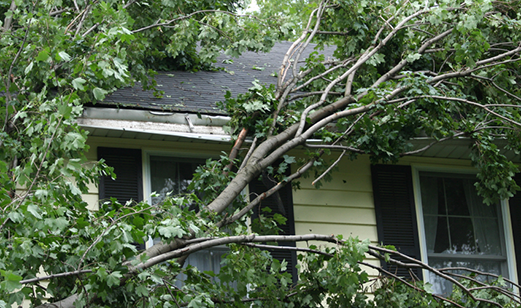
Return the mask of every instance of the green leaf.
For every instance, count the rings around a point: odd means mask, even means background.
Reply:
[[[34,63],[32,60],[26,68],[25,67],[24,73],[27,75],[32,69],[34,65]]]
[[[115,271],[111,273],[111,274],[107,276],[107,285],[110,287],[115,286],[119,286],[120,282],[120,280],[122,277],[121,273],[119,271]]]
[[[421,58],[421,54],[417,53],[413,53],[415,54],[409,54],[406,58],[407,62],[411,63]]]
[[[38,53],[38,56],[34,59],[37,61],[44,62],[48,60],[50,56],[49,55],[50,51],[49,47],[46,47]]]
[[[135,292],[137,296],[148,296],[149,293],[148,290],[145,285],[140,285],[136,287]]]
[[[62,51],[58,53],[60,59],[66,62],[70,61],[71,60],[71,56],[67,53],[64,51]]]
[[[166,238],[177,237],[182,237],[184,234],[184,232],[180,226],[160,226],[158,229],[159,234],[160,234]]]
[[[3,280],[0,284],[0,289],[2,289],[9,293],[10,293],[18,289],[22,288],[22,284],[18,282],[22,280],[22,277],[15,274],[11,271],[8,271],[0,270],[0,274],[4,277],[4,282]]]
[[[98,87],[97,87],[93,89],[93,94],[96,100],[100,100],[100,101],[104,99],[106,94],[108,93],[108,92]]]
[[[42,219],[39,208],[34,204],[30,204],[27,208],[27,211],[31,213],[32,215],[38,219]]]
[[[84,89],[83,83],[84,85],[86,82],[86,80],[80,77],[78,77],[71,81],[73,87],[77,90],[79,90],[83,91]]]

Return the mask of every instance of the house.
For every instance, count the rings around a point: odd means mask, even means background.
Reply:
[[[517,282],[521,268],[521,194],[492,207],[483,206],[474,190],[475,170],[470,166],[468,140],[454,140],[431,148],[419,155],[402,159],[398,165],[371,165],[368,157],[362,156],[356,161],[342,161],[332,181],[319,190],[315,189],[307,179],[301,180],[301,191],[292,191],[289,187],[281,193],[288,218],[286,234],[320,233],[369,238],[371,242],[397,246],[400,251],[436,266],[467,266],[500,274]],[[246,90],[256,78],[262,83],[275,83],[273,75],[290,43],[278,43],[269,54],[246,53],[237,59],[220,58],[216,66],[224,69],[212,72],[178,72],[160,73],[156,78],[159,89],[165,92],[163,98],[155,98],[151,92],[141,91],[138,87],[121,89],[100,103],[86,107],[79,124],[90,132],[88,157],[93,160],[103,158],[114,168],[118,178],[116,182],[104,177],[98,188],[93,186],[85,198],[94,209],[100,200],[115,196],[121,201],[142,200],[155,191],[160,195],[149,201],[158,201],[169,191],[180,192],[185,188],[196,165],[209,157],[216,157],[223,151],[230,151],[230,139],[223,128],[228,120],[227,115],[215,107],[215,102],[222,100],[226,91],[235,95]],[[218,268],[219,260],[224,250],[200,252],[189,261],[214,269]],[[254,192],[263,188],[261,184],[255,182],[249,189]],[[439,292],[448,287],[425,276],[437,285]],[[429,140],[416,140],[418,147],[428,144]],[[507,153],[510,159],[519,160],[513,153]],[[294,261],[295,254],[285,257]]]

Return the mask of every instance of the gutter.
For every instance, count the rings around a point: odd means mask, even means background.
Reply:
[[[224,116],[199,115],[186,113],[165,112],[141,110],[137,110],[91,107],[85,107],[82,116],[76,122],[81,126],[95,136],[97,132],[104,131],[117,131],[169,136],[220,142],[227,142],[231,140],[231,136],[222,128],[230,121],[230,117]]]
[[[174,112],[166,112],[156,111],[140,110],[124,109],[91,107],[84,107],[83,118],[106,119],[111,120],[116,119],[120,120],[141,121],[166,123],[187,124],[186,117],[190,118],[193,125],[223,126],[229,122],[231,118],[227,116],[212,116],[203,114],[199,115],[186,113]]]

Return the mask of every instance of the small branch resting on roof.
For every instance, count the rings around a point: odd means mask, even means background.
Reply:
[[[188,114],[184,116],[186,117],[185,118],[189,127],[190,134],[191,133],[193,132],[195,128]]]

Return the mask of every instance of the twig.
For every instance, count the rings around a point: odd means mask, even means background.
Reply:
[[[85,32],[82,36],[82,37],[86,37],[86,36],[97,28],[100,24],[99,22],[95,24]]]
[[[22,43],[9,68],[8,75],[7,73],[5,84],[5,92],[6,96],[5,109],[6,107],[5,116],[5,120],[3,128],[4,132],[7,125],[9,117],[8,107],[10,104],[11,99],[12,99],[10,91],[11,81],[11,77],[13,70],[15,64],[18,60],[27,40],[30,27],[32,23],[33,19],[31,18],[29,21]],[[15,5],[15,1],[13,0],[11,6]],[[7,26],[7,24],[4,25]],[[33,8],[34,10],[34,5]]]
[[[257,137],[254,137],[253,141],[246,155],[243,160],[239,169],[240,170],[246,165],[248,161],[256,147]]]
[[[52,16],[57,15],[70,10],[70,8],[65,8],[63,9],[49,12],[49,16]]]
[[[132,33],[136,33],[144,31],[153,28],[157,27],[166,26],[172,23],[182,20],[188,19],[195,15],[205,13],[220,13],[230,15],[236,17],[253,17],[249,15],[245,15],[235,14],[227,11],[217,10],[200,10],[186,15],[175,18],[161,23],[155,23],[132,31]]]
[[[328,173],[339,163],[345,154],[346,152],[346,150],[343,150],[343,152],[341,154],[334,163],[329,166],[326,171],[325,171],[311,183],[313,186],[319,181]]]
[[[21,284],[27,284],[36,282],[44,280],[49,280],[54,278],[70,276],[83,274],[86,273],[92,273],[92,270],[83,270],[79,271],[67,272],[55,274],[28,279],[22,280],[18,282]]]
[[[137,1],[138,0],[131,0],[133,1],[129,1],[129,3],[125,4],[123,7],[123,9],[125,9],[129,7],[131,5]]]
[[[87,254],[103,237],[116,223],[125,218],[129,216],[138,214],[148,210],[155,207],[151,206],[138,211],[131,213],[126,214],[112,221],[110,225],[106,227],[103,231],[96,239],[85,251],[81,257],[79,262],[78,263],[77,271],[80,271],[82,263],[85,258]]]
[[[420,292],[425,293],[425,290],[423,290],[411,284],[411,283],[404,279],[378,266],[373,265],[369,263],[363,262],[358,262],[363,265],[377,270],[401,282],[410,288],[416,290]],[[456,306],[462,308],[466,308],[462,306],[453,301],[442,296],[436,295],[437,294],[432,294],[432,296],[439,299],[450,303]]]
[[[180,307],[179,303],[178,302],[176,296],[174,296],[170,289],[169,285],[163,277],[162,279],[163,283],[169,294],[171,295],[172,299],[174,299],[178,307]]]
[[[432,142],[428,145],[422,148],[415,150],[407,152],[401,153],[400,156],[405,156],[418,154],[427,150],[436,144],[440,143],[447,140],[455,138],[466,134],[464,132],[460,132],[456,134],[455,135],[443,138],[439,140],[436,140]]]
[[[300,247],[286,246],[269,245],[263,244],[243,243],[242,244],[242,245],[247,246],[265,249],[283,250],[287,250],[294,251],[311,253],[323,255],[330,257],[333,257],[333,254],[331,254],[318,250],[307,248]]]
[[[482,105],[476,102],[475,102],[465,99],[453,97],[440,96],[434,95],[422,95],[414,98],[429,98],[442,100],[451,101],[455,101],[468,104],[480,108],[484,109],[484,110],[493,115],[510,123],[521,127],[521,123],[508,118],[497,113],[489,109],[486,105]]]
[[[307,80],[306,82],[291,90],[291,92],[296,92],[300,90],[308,85],[312,82],[318,79],[323,77],[337,69],[345,67],[350,63],[351,63],[352,59],[347,59],[349,60],[344,61],[340,64],[333,67]]]
[[[502,308],[503,306],[496,302],[489,300],[475,297],[473,294],[458,281],[450,276],[441,272],[433,267],[397,251],[392,250],[372,245],[369,245],[369,249],[368,253],[380,259],[385,260],[385,258],[375,251],[391,254],[397,255],[403,258],[412,263],[416,267],[420,267],[426,269],[440,277],[441,277],[451,282],[467,294],[472,300],[477,301],[485,302]],[[402,262],[391,258],[389,261],[400,266],[405,267],[410,267],[410,265],[406,265]]]
[[[88,5],[84,14],[83,14],[81,19],[77,27],[77,29],[74,36],[75,38],[78,35],[83,25],[86,18],[90,11],[91,5]]]
[[[327,86],[323,94],[318,102],[309,106],[302,112],[300,120],[300,124],[297,131],[295,135],[296,137],[302,134],[305,126],[307,115],[310,111],[320,106],[325,102],[328,92],[340,81],[344,79],[359,68],[361,66],[382,48],[386,45],[389,40],[396,34],[401,27],[403,25],[409,21],[429,11],[428,9],[424,9],[417,12],[405,18],[397,25],[395,29],[388,34],[376,47],[368,49],[357,61],[354,65],[343,74],[337,78]],[[385,81],[384,74],[376,83]]]
[[[73,19],[66,28],[65,31],[65,33],[67,33],[73,25],[79,18],[83,17],[87,10],[88,10],[89,6],[86,7],[86,8]]]
[[[43,154],[42,159],[33,180],[30,185],[26,192],[18,203],[18,205],[13,209],[15,210],[19,208],[23,203],[27,197],[30,193],[34,185],[38,179],[40,173],[42,169],[44,163],[46,159],[47,154],[49,150],[53,140],[58,130],[57,128],[60,126],[63,119],[63,116],[61,116],[58,122],[46,148],[46,149]],[[9,219],[5,219],[3,223],[0,226],[0,230],[3,229],[3,228]],[[14,201],[10,203],[12,204]]]
[[[4,33],[8,31],[11,26],[12,20],[12,14],[10,17],[6,17],[4,21],[4,26],[3,31]],[[13,0],[12,1],[8,10],[9,11],[14,12],[17,6],[16,7],[16,2],[17,1]]]
[[[296,242],[317,240],[332,243],[338,243],[338,240],[332,235],[308,234],[306,235],[269,235],[265,236],[253,235],[229,236],[222,238],[215,239],[173,250],[151,258],[144,262],[136,266],[129,265],[129,274],[134,273],[138,271],[152,266],[159,263],[175,258],[188,255],[198,251],[216,246],[230,244],[234,243],[239,244],[250,242]]]
[[[230,152],[229,157],[230,163],[224,168],[229,170],[228,171],[224,171],[223,174],[228,175],[229,171],[233,168],[234,162],[232,162],[236,159],[239,149],[242,145],[246,137],[248,130],[247,128],[242,128],[241,132],[240,132],[236,141]]]

